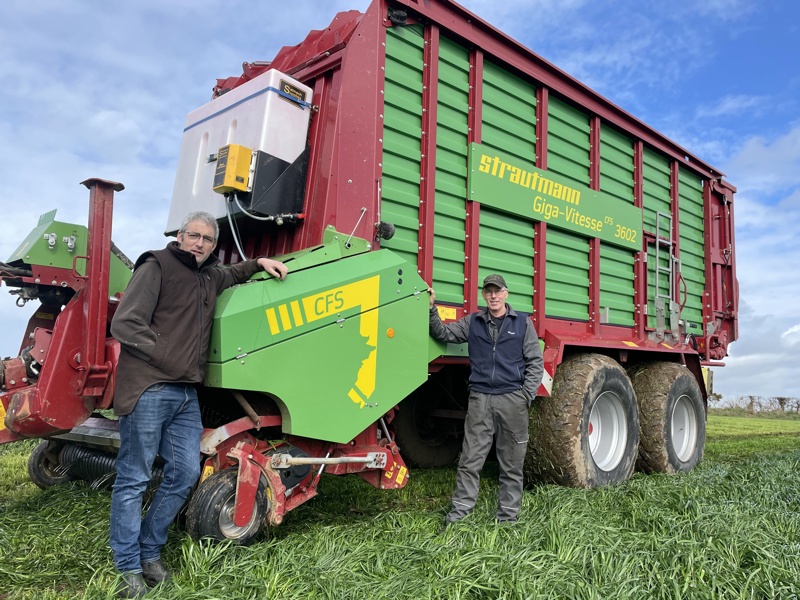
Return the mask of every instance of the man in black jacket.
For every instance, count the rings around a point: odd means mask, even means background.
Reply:
[[[220,292],[234,284],[242,283],[261,269],[280,279],[285,279],[287,268],[280,262],[265,258],[244,261],[231,266],[221,266],[212,254],[217,242],[218,226],[213,215],[196,211],[185,218],[175,241],[162,250],[146,252],[137,261],[133,276],[112,320],[111,333],[120,343],[121,350],[116,373],[114,409],[119,418],[120,446],[116,463],[117,474],[112,494],[110,525],[110,541],[116,567],[122,575],[117,595],[124,598],[142,597],[151,586],[166,580],[170,574],[161,561],[160,552],[166,541],[168,528],[188,496],[200,473],[200,441],[202,426],[195,385],[203,381],[215,303]],[[157,453],[164,462],[163,479],[143,520],[141,515],[144,492],[151,478],[151,469]]]
[[[430,330],[433,337],[441,341],[453,343],[467,343],[471,369],[469,404],[465,425],[465,433],[452,501],[452,507],[445,519],[446,526],[467,516],[474,508],[478,493],[480,472],[495,438],[497,459],[500,467],[497,518],[498,523],[512,523],[517,520],[523,492],[523,466],[528,439],[528,409],[539,388],[543,373],[543,359],[537,334],[530,318],[526,314],[516,312],[506,302],[508,290],[503,276],[493,274],[485,278],[481,293],[488,306],[453,323],[443,324],[434,305],[435,293],[430,288]]]

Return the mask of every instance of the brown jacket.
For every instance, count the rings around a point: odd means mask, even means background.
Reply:
[[[172,242],[165,249],[146,252],[137,261],[133,276],[112,320],[111,333],[120,342],[121,350],[116,375],[114,410],[116,415],[126,415],[132,412],[141,394],[152,384],[162,382],[199,383],[203,381],[215,304],[218,294],[235,283],[242,283],[260,269],[255,259],[228,266],[220,266],[216,257],[212,255],[198,268],[194,255],[179,248],[177,242]]]

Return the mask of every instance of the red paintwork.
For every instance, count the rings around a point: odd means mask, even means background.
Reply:
[[[71,288],[77,292],[54,321],[51,330],[38,327],[32,329],[33,343],[31,354],[41,366],[37,381],[22,388],[15,387],[0,394],[0,400],[6,410],[5,430],[0,430],[0,442],[11,441],[12,437],[41,437],[68,430],[86,420],[94,409],[109,407],[112,396],[113,370],[119,351],[117,342],[107,335],[108,301],[113,193],[124,188],[120,184],[91,178],[83,183],[90,189],[90,215],[87,264],[87,276],[81,277],[74,269],[34,268],[32,277],[22,277],[24,283],[33,285],[37,280]]]

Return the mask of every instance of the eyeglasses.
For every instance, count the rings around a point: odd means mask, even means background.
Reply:
[[[211,245],[215,244],[216,240],[214,237],[209,236],[200,234],[201,233],[184,231],[180,233],[182,233],[190,242],[195,243],[202,238],[204,245]]]
[[[505,288],[499,289],[495,288],[493,289],[483,289],[483,294],[487,296],[500,296],[505,292],[508,290]]]

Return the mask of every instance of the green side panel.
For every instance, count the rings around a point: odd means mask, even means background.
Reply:
[[[547,268],[545,310],[548,317],[553,317],[580,320],[589,320],[589,239],[572,233],[554,228],[547,228]]]
[[[281,410],[284,433],[345,444],[373,423],[426,380],[429,346],[427,285],[417,276],[415,267],[390,250],[381,249],[292,272],[286,280],[269,279],[253,281],[226,290],[217,301],[206,380],[207,386],[261,392],[275,398]]]
[[[616,325],[633,326],[635,310],[634,281],[635,252],[601,242],[600,257],[600,299],[601,321]],[[634,152],[632,139],[609,127],[602,127],[600,135],[600,182],[602,191],[632,205],[634,201]]]
[[[62,269],[75,269],[80,276],[86,275],[86,259],[82,258],[75,260],[76,256],[83,257],[87,256],[88,229],[84,226],[55,221],[56,209],[42,215],[37,225],[29,234],[6,262],[14,266],[44,266]],[[112,252],[110,263],[109,284],[109,297],[124,291],[132,275],[131,270]],[[74,240],[73,250],[69,249],[68,239]],[[52,237],[55,242],[52,246],[44,236]]]
[[[549,102],[548,152],[547,157],[548,170],[558,173],[585,185],[590,185],[590,133],[589,116],[555,97],[551,96]]]
[[[415,266],[418,260],[421,141],[422,131],[422,96],[423,42],[421,26],[387,28],[384,108],[383,157],[381,219],[395,225],[397,231],[391,240],[382,240],[381,246],[392,250]]]
[[[532,313],[533,309],[534,281],[534,232],[533,221],[529,221],[509,213],[504,213],[488,207],[482,207],[480,215],[480,232],[479,279],[475,284],[478,288],[484,277],[492,273],[501,273],[506,280],[509,290],[509,302],[515,310]]]
[[[670,240],[671,190],[669,160],[661,155],[645,147],[643,155],[643,221],[644,229],[665,240]],[[670,283],[667,274],[657,272],[657,263],[663,269],[669,269],[670,256],[668,248],[664,246],[657,249],[655,244],[648,245],[647,288],[648,327],[657,327],[655,301],[657,287],[659,295],[668,296],[670,292]]]
[[[686,287],[679,287],[679,300],[683,303],[685,290],[685,305],[681,317],[687,324],[687,332],[698,334],[702,333],[702,315],[703,295],[706,283],[705,262],[703,184],[699,177],[684,169],[679,169],[679,218],[680,224],[679,233],[681,268],[681,274]]]
[[[546,254],[546,313],[548,317],[589,320],[589,240],[585,237],[548,227],[547,231]],[[589,135],[590,131],[588,115],[551,95],[549,100],[548,129],[548,170],[585,185],[590,185]]]
[[[660,233],[656,229],[656,216],[659,212],[667,216],[671,215],[670,180],[670,172],[669,159],[645,147],[643,155],[643,216],[644,230],[654,234],[659,234],[666,238],[668,232],[662,221]]]
[[[506,153],[521,161],[533,164],[536,159],[536,86],[523,80],[492,62],[486,60],[484,67],[482,118],[482,146]],[[533,220],[497,210],[484,204],[480,212],[479,277],[474,286],[479,287],[484,277],[491,273],[500,273],[506,278],[510,292],[509,303],[517,310],[529,313],[533,312],[534,277]]]
[[[535,149],[536,139],[536,87],[489,61],[485,61],[484,68],[482,114],[482,131],[481,144],[514,156],[525,162],[535,163],[536,159]]]
[[[608,244],[602,244],[600,248],[600,300],[601,322],[616,325],[633,326],[635,306],[634,299],[634,255],[631,251]]]
[[[612,128],[604,126],[601,130],[600,137],[600,178],[602,191],[630,204],[634,204],[634,148],[632,139]]]
[[[436,144],[435,221],[434,227],[435,241],[433,251],[433,277],[437,300],[462,306],[464,299],[464,284],[466,199],[469,99],[469,51],[445,38],[440,38]]]

